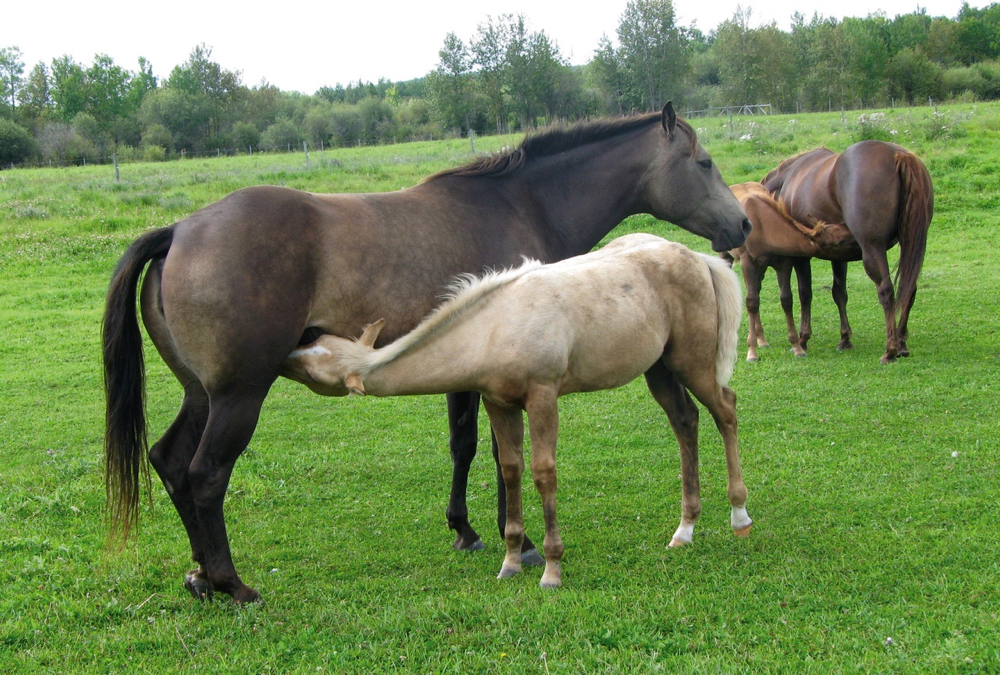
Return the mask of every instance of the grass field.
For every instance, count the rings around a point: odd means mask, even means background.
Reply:
[[[786,349],[773,274],[765,282],[761,317],[773,345],[755,365],[739,361],[732,384],[739,397],[741,451],[755,529],[747,540],[730,535],[721,442],[706,414],[702,426],[702,517],[691,548],[665,548],[679,517],[679,459],[669,425],[639,381],[616,391],[563,398],[560,444],[560,524],[567,547],[561,591],[539,590],[537,569],[499,583],[502,546],[494,527],[494,468],[485,455],[474,464],[469,496],[473,522],[488,543],[486,552],[454,553],[444,517],[450,472],[443,398],[323,399],[285,380],[274,386],[252,444],[237,465],[226,507],[236,566],[267,603],[249,607],[193,601],[180,584],[190,564],[185,535],[164,491],[156,485],[136,545],[121,554],[103,552],[102,409],[99,326],[107,280],[126,245],[143,230],[171,222],[239,187],[267,182],[316,191],[391,191],[470,158],[467,141],[331,151],[296,155],[124,165],[117,184],[109,167],[0,171],[0,672],[591,673],[987,673],[1000,671],[1000,537],[998,412],[1000,252],[1000,105],[885,111],[883,117],[831,114],[693,121],[729,183],[758,180],[783,157],[823,144],[839,151],[862,136],[892,137],[925,159],[936,185],[936,211],[911,326],[911,358],[880,367],[885,332],[874,288],[857,263],[849,266],[854,352],[836,353],[838,330],[826,265],[815,264],[814,336],[808,358],[795,360]],[[180,401],[180,389],[151,349],[147,349],[150,427],[154,438],[169,424]],[[650,230],[707,252],[707,243],[647,217],[635,217],[613,232]],[[528,534],[540,539],[543,524],[536,494],[525,491]],[[508,137],[477,139],[480,152],[518,142]],[[488,428],[481,426],[480,451],[488,456]]]

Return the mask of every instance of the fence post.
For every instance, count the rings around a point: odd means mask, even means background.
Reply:
[[[113,161],[115,176],[115,181],[120,183],[120,176],[118,158],[117,153],[113,153],[112,157]]]
[[[307,144],[308,143],[304,140],[302,143],[304,153],[305,157],[305,163],[308,168],[309,162],[309,154]]]

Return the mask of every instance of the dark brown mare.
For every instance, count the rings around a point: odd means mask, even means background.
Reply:
[[[140,475],[145,455],[144,364],[135,305],[139,279],[145,269],[140,302],[142,319],[155,346],[185,389],[178,417],[147,453],[186,529],[197,568],[186,575],[185,585],[196,598],[223,591],[240,603],[259,600],[259,593],[242,582],[233,566],[223,513],[223,502],[233,467],[255,430],[261,405],[290,351],[325,334],[352,336],[358,327],[384,317],[389,328],[379,341],[386,344],[413,329],[435,304],[455,275],[520,264],[524,255],[548,262],[585,253],[626,216],[646,212],[709,239],[717,252],[737,247],[744,242],[751,225],[692,129],[667,105],[661,113],[557,129],[531,136],[512,152],[441,173],[408,190],[382,194],[322,195],[275,187],[248,188],[234,193],[171,226],[149,232],[132,243],[115,271],[107,297],[103,340],[107,405],[106,464],[109,519],[125,538],[137,522]],[[469,465],[475,453],[479,395],[469,393],[448,396],[454,473],[447,522],[457,531],[456,548],[474,548],[480,540],[468,521],[465,497]],[[502,491],[498,508],[501,533],[506,508]]]
[[[908,319],[915,297],[918,278],[925,254],[927,233],[933,214],[933,186],[927,169],[915,155],[898,145],[879,141],[860,141],[838,154],[824,148],[815,149],[784,161],[762,181],[765,188],[784,203],[791,217],[802,223],[844,223],[858,244],[865,271],[877,286],[879,300],[884,310],[886,329],[886,350],[880,362],[888,363],[908,354]],[[846,306],[846,261],[834,261],[834,299],[842,298]],[[895,291],[885,252],[898,242],[900,249]],[[841,338],[849,343],[850,334],[848,328]]]

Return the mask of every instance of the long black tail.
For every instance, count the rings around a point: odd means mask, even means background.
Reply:
[[[141,334],[138,321],[136,303],[139,278],[150,260],[166,254],[172,242],[173,228],[167,227],[146,233],[133,242],[120,261],[113,275],[106,300],[102,331],[106,417],[105,447],[106,516],[109,527],[109,541],[116,539],[125,542],[137,524],[141,468],[148,488],[149,477],[145,462],[148,446],[145,411],[145,373]]]

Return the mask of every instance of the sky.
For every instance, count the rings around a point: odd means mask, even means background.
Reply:
[[[436,67],[446,34],[453,33],[467,43],[489,16],[523,14],[531,31],[543,31],[559,45],[560,53],[576,66],[589,62],[603,34],[616,41],[616,28],[629,0],[495,0],[487,3],[468,0],[377,0],[346,2],[339,0],[280,0],[273,5],[201,0],[172,0],[165,2],[51,0],[9,3],[0,16],[0,47],[19,47],[27,76],[35,64],[68,55],[87,68],[98,54],[108,54],[118,66],[136,72],[139,58],[144,56],[162,82],[176,66],[186,62],[195,46],[204,44],[211,49],[211,59],[227,70],[242,72],[242,83],[251,87],[266,82],[283,90],[311,94],[323,87],[356,82],[403,81],[425,76]],[[778,27],[788,31],[792,14],[800,10],[809,21],[816,12],[825,17],[865,16],[882,10],[888,18],[925,8],[930,16],[956,17],[964,0],[673,0],[678,26],[694,25],[706,34],[734,15],[738,6],[751,9],[751,26],[777,22]],[[970,7],[985,7],[990,0],[969,0]]]

